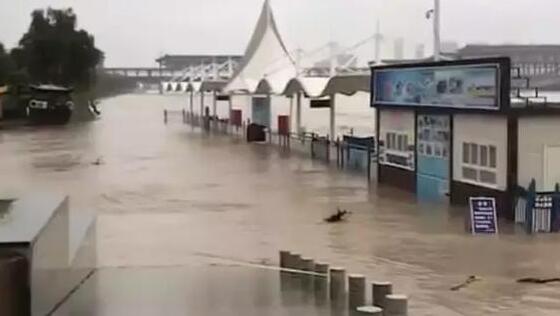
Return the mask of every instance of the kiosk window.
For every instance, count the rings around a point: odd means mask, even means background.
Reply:
[[[394,132],[386,132],[387,149],[396,151],[400,151],[404,152],[408,151],[408,137],[407,135]]]
[[[495,145],[479,144],[471,142],[463,142],[462,147],[463,151],[462,155],[463,159],[462,174],[463,179],[474,182],[489,185],[497,185],[497,149]]]
[[[467,143],[463,143],[463,163],[468,164],[470,160],[469,158],[470,156],[470,145]]]

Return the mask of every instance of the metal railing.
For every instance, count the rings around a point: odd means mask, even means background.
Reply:
[[[345,138],[341,139],[331,140],[329,135],[322,136],[318,134],[306,132],[300,133],[283,133],[264,127],[265,139],[262,143],[266,143],[303,156],[329,164],[335,164],[338,168],[356,173],[362,173],[366,175],[369,181],[372,177],[372,173],[375,169],[374,166],[377,162],[377,156],[375,146],[365,146],[345,141]],[[243,138],[245,139],[247,135],[247,128],[251,124],[250,120],[244,121],[239,125],[233,125],[226,119],[221,119],[201,116],[195,113],[184,112],[184,123],[192,126],[193,128],[198,127],[208,132],[225,134]],[[169,116],[170,112],[166,114]]]
[[[515,206],[515,223],[523,226],[527,233],[543,233],[556,232],[560,231],[560,185],[556,184],[555,192],[540,192],[536,191],[535,180],[532,180],[528,188],[518,187]]]

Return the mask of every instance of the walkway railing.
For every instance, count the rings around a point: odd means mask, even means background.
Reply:
[[[355,137],[347,136],[342,139],[330,140],[328,135],[322,136],[315,133],[280,133],[264,127],[265,139],[262,143],[266,143],[312,159],[324,162],[328,164],[335,164],[338,168],[364,174],[368,179],[372,179],[372,174],[377,161],[375,146],[371,145],[363,145],[355,143]],[[217,133],[230,135],[247,139],[247,129],[250,124],[249,119],[247,122],[243,121],[240,125],[233,125],[226,119],[221,119],[201,116],[197,114],[183,111],[183,122],[190,125],[194,128],[199,127],[211,133]],[[167,122],[172,114],[170,111],[167,111],[165,122]]]
[[[535,180],[532,180],[528,188],[519,187],[516,198],[515,221],[518,224],[523,225],[527,233],[543,233],[556,232],[560,231],[560,185],[556,183],[555,191],[551,192],[540,192],[536,191],[536,185]]]

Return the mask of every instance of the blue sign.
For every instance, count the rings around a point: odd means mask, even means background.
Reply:
[[[373,69],[373,86],[374,90],[373,105],[416,106],[424,106],[454,108],[473,109],[499,110],[499,64],[474,64],[468,65],[434,66],[430,67],[390,68]]]
[[[471,197],[470,200],[471,225],[471,229],[473,234],[497,234],[498,230],[496,210],[496,203],[495,198],[481,197]]]

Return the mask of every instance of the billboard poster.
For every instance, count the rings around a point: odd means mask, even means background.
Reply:
[[[373,74],[374,94],[374,105],[424,106],[457,108],[499,110],[499,66],[495,64],[477,64],[475,65],[463,65],[408,68],[397,68],[375,69]]]

